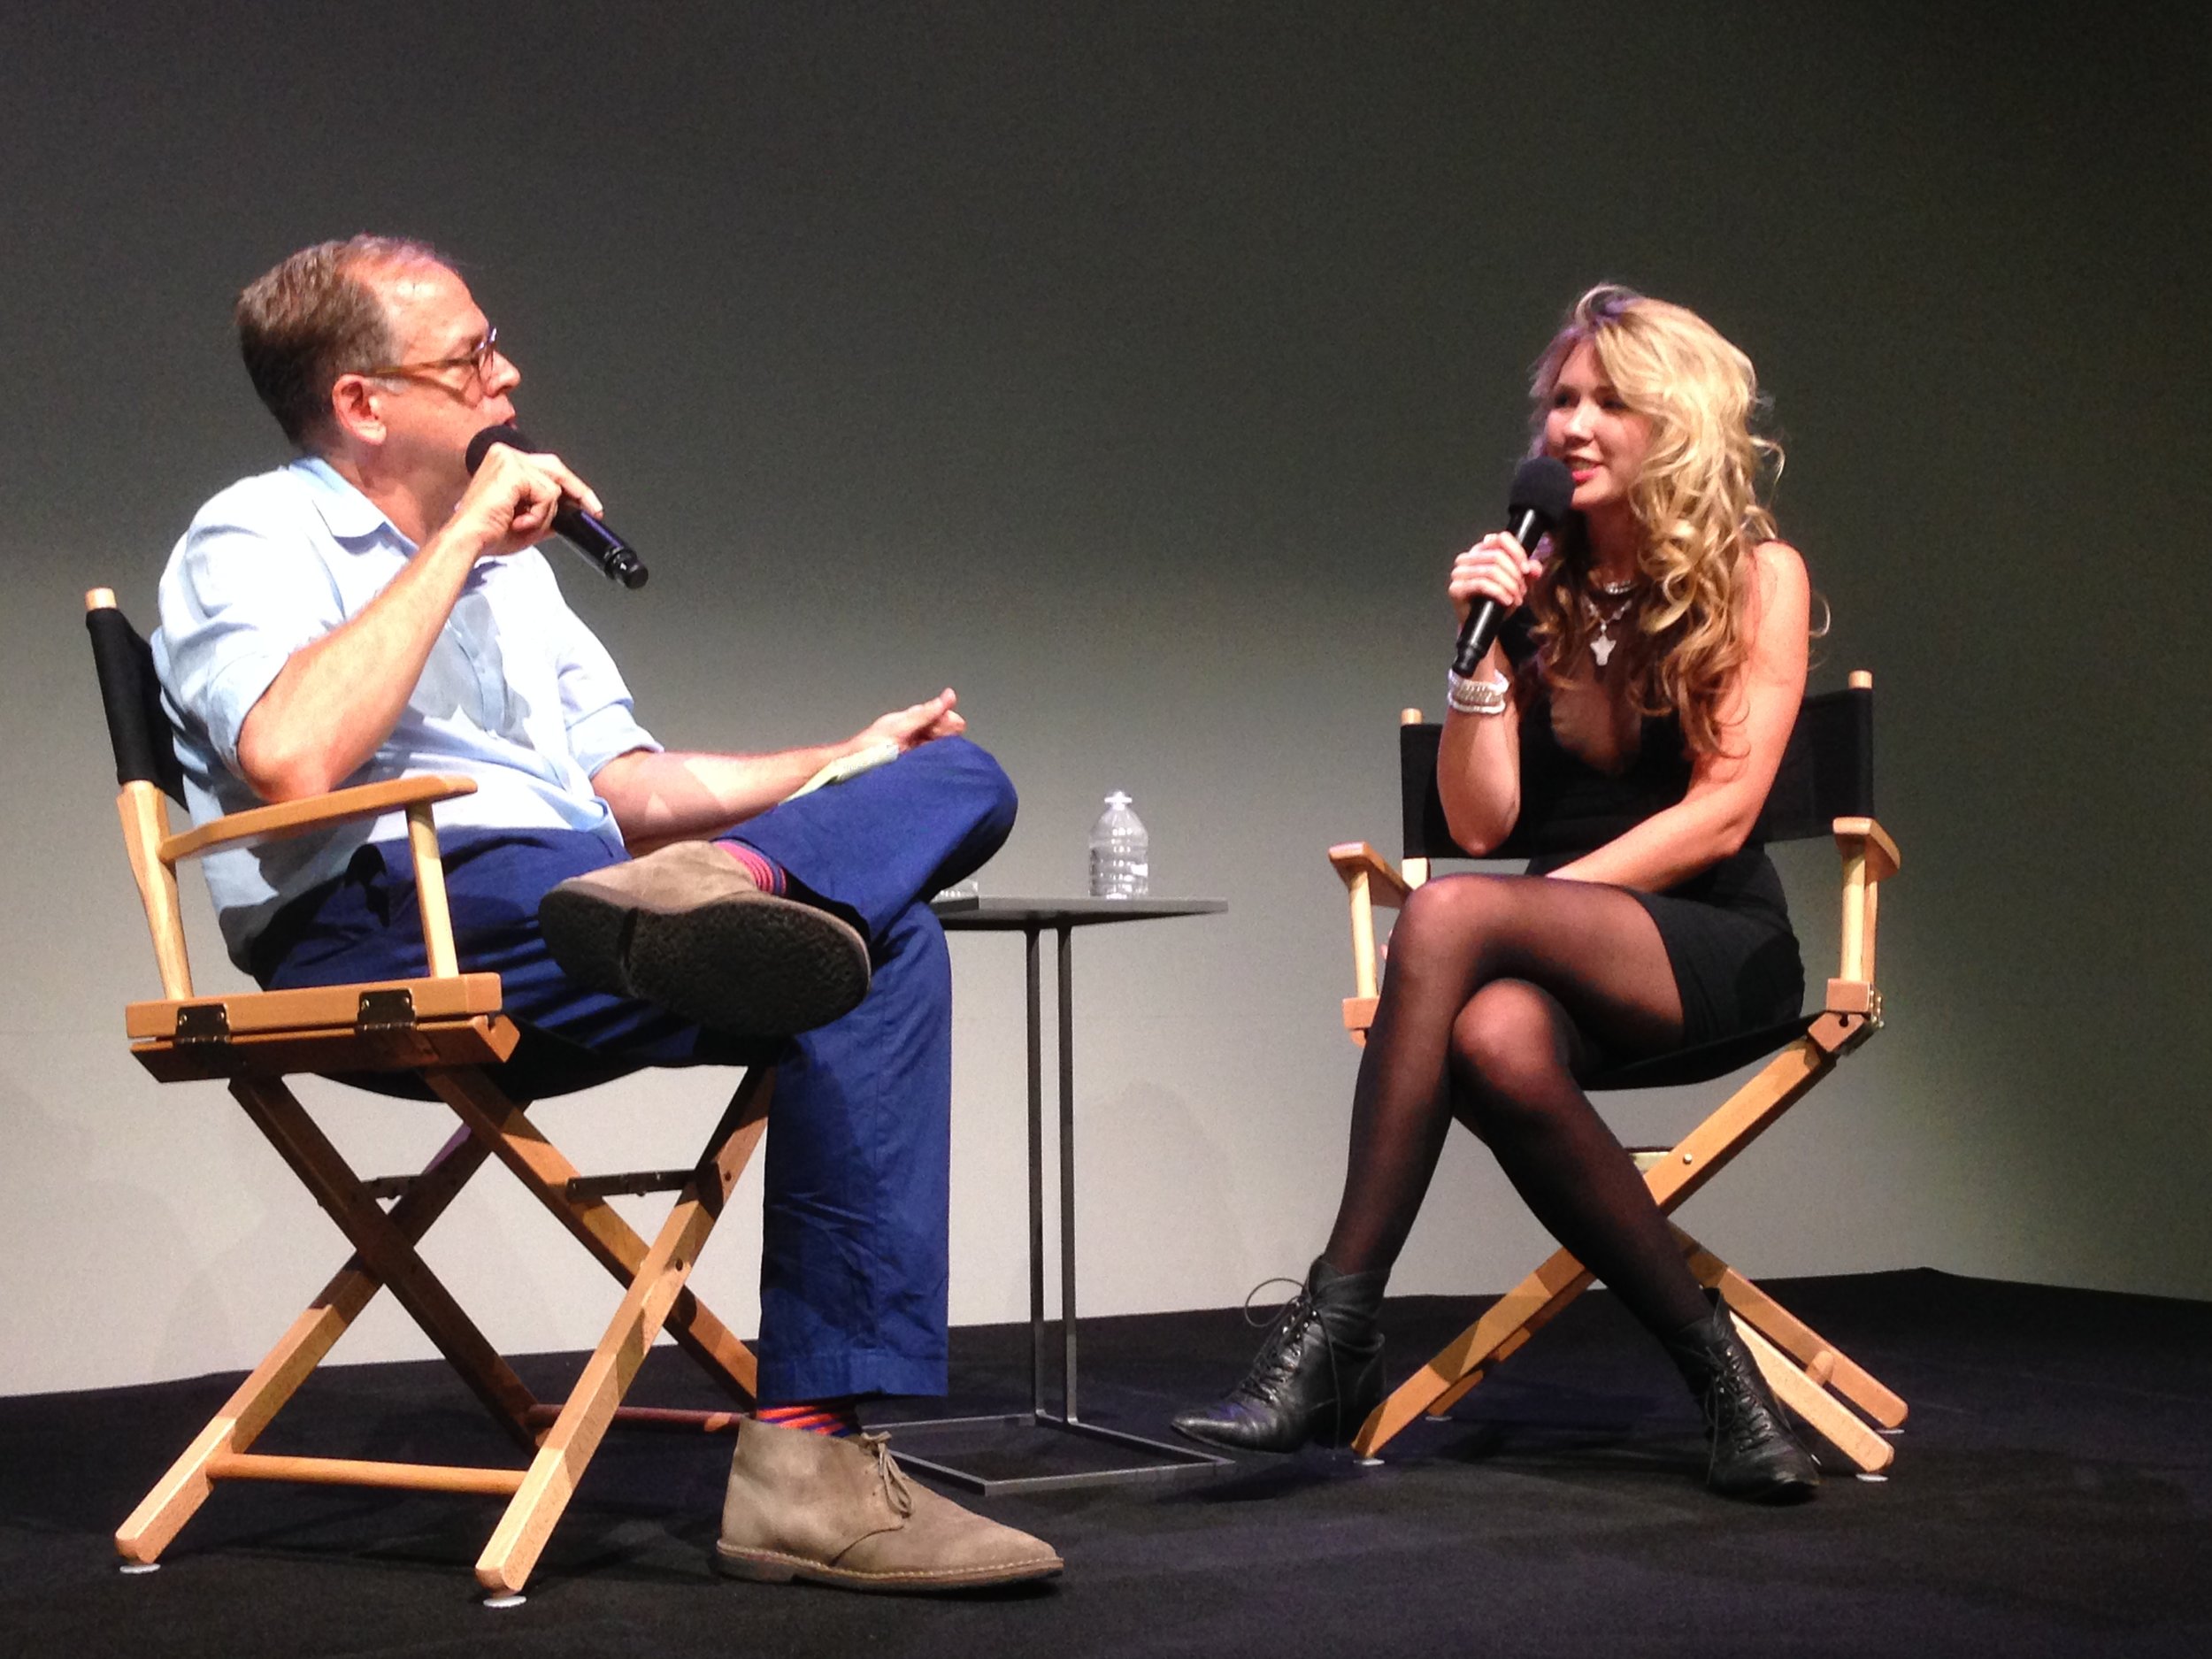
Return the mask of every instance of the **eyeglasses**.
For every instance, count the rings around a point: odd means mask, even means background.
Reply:
[[[488,378],[493,358],[497,355],[498,329],[488,326],[483,338],[466,351],[452,357],[428,362],[378,366],[356,372],[368,378],[429,378],[453,369],[467,369],[481,382]]]

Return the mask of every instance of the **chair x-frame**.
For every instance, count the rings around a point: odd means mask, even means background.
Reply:
[[[494,1596],[518,1594],[603,1436],[615,1423],[710,1432],[731,1431],[754,1399],[755,1356],[684,1284],[764,1131],[773,1070],[749,1071],[691,1169],[584,1176],[486,1071],[512,1056],[523,1034],[503,1013],[498,975],[458,971],[432,810],[436,803],[474,791],[467,777],[409,777],[238,813],[172,833],[166,801],[180,790],[145,645],[117,610],[111,590],[93,589],[86,603],[117,759],[123,839],[150,930],[164,996],[126,1008],[132,1055],[161,1082],[219,1078],[349,1241],[354,1252],[117,1531],[115,1545],[125,1563],[153,1563],[221,1481],[270,1480],[497,1495],[509,1501],[475,1571]],[[287,991],[196,996],[178,903],[176,864],[214,848],[315,831],[397,810],[406,815],[429,970],[426,978]],[[565,1400],[539,1401],[454,1300],[418,1253],[420,1240],[488,1160],[503,1164],[626,1291]],[[391,1292],[518,1447],[518,1464],[479,1467],[257,1454],[255,1441],[380,1290]],[[365,1180],[357,1176],[285,1083],[289,1075],[411,1072],[457,1116],[460,1125],[419,1174]],[[727,1412],[632,1408],[622,1402],[649,1349],[664,1329],[733,1399]],[[661,1191],[677,1194],[656,1236],[643,1239],[608,1202],[611,1196]]]

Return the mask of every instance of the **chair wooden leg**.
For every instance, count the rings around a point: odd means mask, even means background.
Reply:
[[[536,1402],[528,1390],[423,1262],[410,1240],[373,1199],[283,1082],[275,1078],[236,1077],[230,1081],[233,1094],[386,1285],[511,1437],[526,1448],[538,1444],[527,1417]]]
[[[603,1197],[572,1197],[568,1184],[581,1173],[480,1070],[472,1067],[426,1071],[425,1079],[547,1209],[611,1274],[626,1285],[633,1281],[648,1256],[648,1245]],[[744,1406],[754,1403],[757,1365],[750,1350],[687,1288],[667,1315],[668,1333],[721,1386]],[[773,1075],[767,1068],[755,1068],[740,1088],[765,1087],[753,1080]]]
[[[125,1561],[143,1564],[155,1561],[205,1500],[213,1486],[211,1466],[217,1459],[245,1452],[382,1286],[378,1274],[357,1255],[344,1265],[229,1398],[117,1531],[113,1541]],[[449,1139],[390,1211],[388,1220],[410,1242],[419,1240],[484,1162],[488,1150],[464,1129]]]
[[[757,1067],[731,1102],[695,1179],[681,1191],[629,1288],[476,1566],[478,1581],[495,1594],[518,1594],[676,1299],[764,1128],[771,1071]]]
[[[1735,1317],[1736,1327],[1778,1399],[1813,1427],[1863,1472],[1871,1473],[1886,1467],[1895,1455],[1892,1443],[1872,1430],[1803,1371],[1746,1320]]]
[[[1479,1380],[1485,1371],[1516,1348],[1590,1284],[1593,1276],[1563,1248],[1487,1310],[1479,1320],[1389,1395],[1370,1416],[1353,1441],[1354,1451],[1369,1457],[1416,1418],[1436,1408],[1448,1392],[1455,1399]]]
[[[1646,1182],[1663,1213],[1671,1213],[1723,1169],[1774,1121],[1813,1087],[1835,1064],[1835,1053],[1826,1043],[1839,1041],[1828,1030],[1832,1016],[1815,1033],[1786,1046],[1686,1134],[1645,1173]]]
[[[1425,1414],[1432,1420],[1447,1419],[1457,1404],[1494,1370],[1527,1343],[1541,1323],[1525,1323],[1502,1338],[1471,1370],[1427,1406]]]
[[[1802,1368],[1809,1381],[1836,1392],[1883,1428],[1894,1430],[1905,1422],[1909,1409],[1906,1402],[1762,1289],[1677,1228],[1677,1237],[1684,1243],[1692,1271],[1704,1286],[1719,1290],[1740,1321],[1751,1325]]]

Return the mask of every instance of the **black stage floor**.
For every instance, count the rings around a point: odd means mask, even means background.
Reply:
[[[1801,1314],[1901,1393],[1913,1408],[1887,1482],[1832,1479],[1809,1507],[1764,1512],[1704,1495],[1698,1423],[1661,1356],[1602,1294],[1588,1296],[1465,1401],[1452,1423],[1417,1425],[1380,1469],[1356,1469],[1342,1453],[1250,1460],[1205,1483],[1005,1498],[979,1506],[1054,1540],[1070,1564],[1056,1585],[929,1601],[724,1581],[708,1569],[727,1443],[637,1431],[611,1439],[554,1538],[520,1609],[480,1605],[469,1570],[496,1516],[495,1501],[234,1484],[221,1487],[151,1575],[118,1574],[107,1534],[233,1386],[231,1378],[0,1402],[0,1655],[503,1655],[1094,1654],[1665,1653],[2212,1654],[2212,1305],[2033,1287],[1914,1271],[1778,1286]],[[440,1365],[408,1363],[326,1369],[257,1448],[440,1461],[504,1461],[505,1445]],[[1252,1339],[1234,1312],[1102,1319],[1085,1325],[1086,1415],[1138,1432],[1162,1433],[1170,1408],[1237,1374]],[[952,1409],[996,1410],[1026,1401],[1026,1327],[956,1331]],[[1449,1337],[1479,1303],[1405,1298],[1386,1309],[1394,1377]],[[659,1349],[634,1400],[710,1404],[680,1353]],[[520,1367],[532,1381],[557,1391],[575,1360],[549,1356]]]

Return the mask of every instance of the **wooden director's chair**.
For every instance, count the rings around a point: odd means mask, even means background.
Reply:
[[[693,1169],[586,1178],[548,1141],[496,1079],[495,1070],[533,1041],[503,1014],[498,975],[458,972],[432,811],[434,803],[474,792],[467,777],[410,777],[249,810],[173,834],[165,796],[182,803],[182,783],[148,648],[104,588],[87,594],[88,621],[117,762],[124,842],[149,922],[164,996],[125,1010],[132,1054],[161,1082],[219,1078],[349,1240],[356,1251],[127,1518],[115,1536],[126,1564],[152,1563],[220,1481],[259,1479],[502,1495],[510,1501],[475,1571],[494,1596],[518,1595],[607,1429],[617,1421],[707,1432],[734,1429],[740,1414],[627,1408],[620,1402],[664,1327],[743,1409],[751,1405],[757,1370],[753,1355],[683,1286],[764,1129],[772,1069],[749,1071]],[[417,979],[210,997],[194,995],[178,903],[176,864],[209,849],[373,818],[398,808],[406,813],[430,974]],[[415,1246],[488,1157],[505,1164],[626,1291],[565,1401],[537,1401],[427,1268]],[[379,1290],[388,1287],[518,1446],[521,1466],[466,1467],[255,1454],[253,1443]],[[364,1180],[355,1174],[284,1083],[296,1073],[339,1073],[379,1091],[443,1100],[462,1125],[419,1174]],[[608,1203],[611,1194],[675,1191],[668,1218],[649,1244]]]
[[[1899,870],[1899,849],[1872,817],[1872,675],[1862,672],[1851,673],[1847,689],[1806,699],[1757,829],[1768,842],[1832,833],[1842,857],[1841,962],[1817,1012],[1757,1033],[1617,1068],[1591,1080],[1596,1091],[1711,1081],[1771,1052],[1770,1062],[1672,1148],[1636,1150],[1636,1160],[1663,1212],[1672,1213],[1881,1025],[1881,999],[1874,981],[1878,885]],[[1908,1415],[1904,1402],[1679,1227],[1671,1229],[1701,1283],[1719,1291],[1775,1394],[1863,1473],[1890,1463],[1893,1447],[1860,1417],[1894,1431]],[[1398,907],[1429,875],[1432,857],[1466,857],[1446,826],[1435,781],[1440,729],[1409,709],[1402,712],[1400,740],[1405,858],[1396,872],[1367,842],[1334,846],[1328,856],[1349,890],[1356,995],[1343,1003],[1346,1029],[1363,1046],[1378,1003],[1374,906]],[[1496,1302],[1483,1317],[1375,1408],[1353,1441],[1356,1453],[1370,1456],[1419,1416],[1440,1417],[1590,1285],[1593,1275],[1562,1248]],[[1491,856],[1517,856],[1510,841]]]

